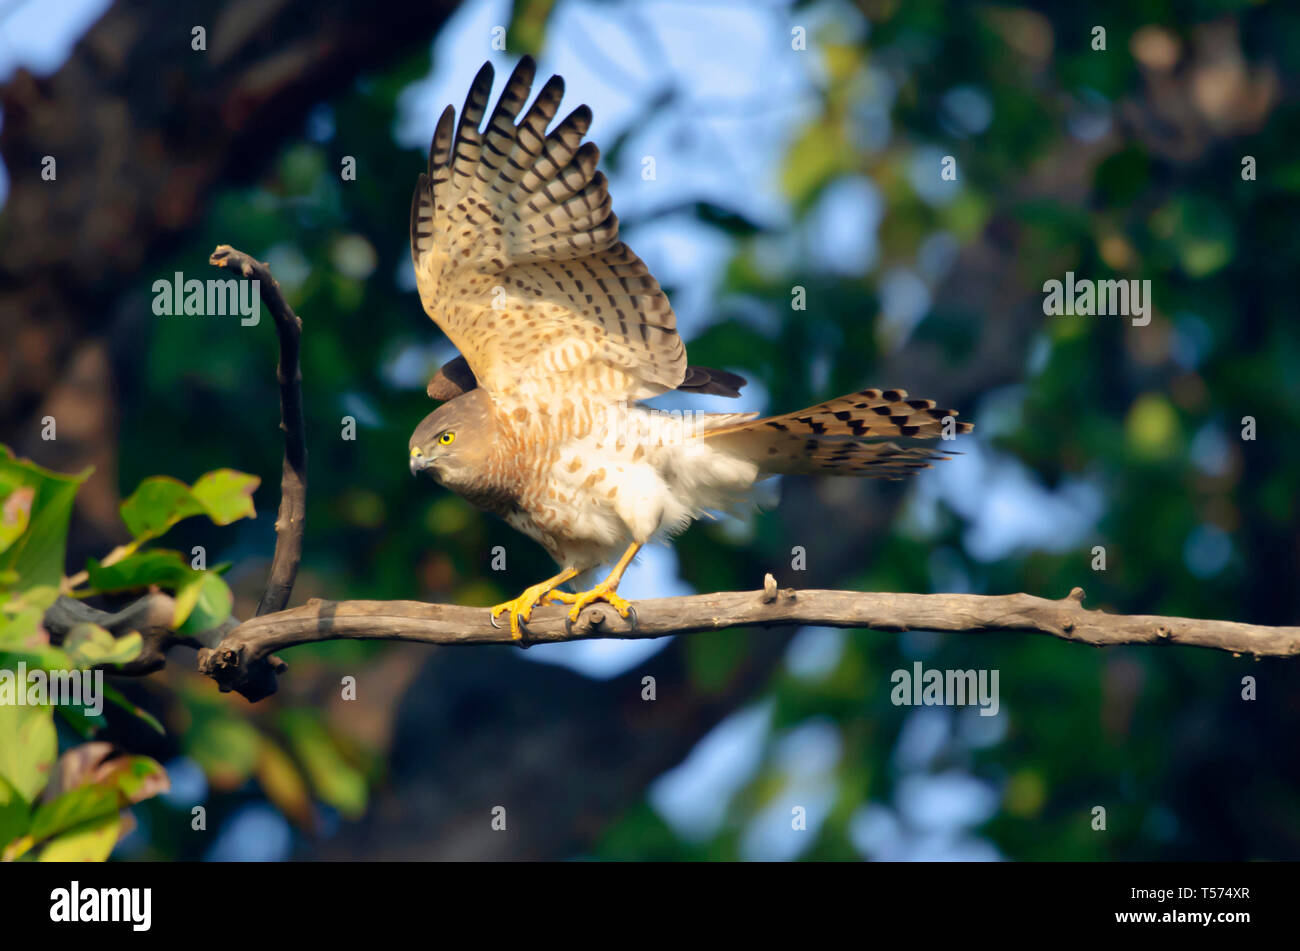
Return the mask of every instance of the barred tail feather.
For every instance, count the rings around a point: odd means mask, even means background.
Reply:
[[[938,408],[933,400],[908,398],[906,391],[867,389],[789,414],[739,422],[705,432],[699,436],[713,446],[753,461],[765,473],[843,475],[898,479],[955,453],[933,443],[946,435],[972,432],[971,423],[957,421],[958,411]]]

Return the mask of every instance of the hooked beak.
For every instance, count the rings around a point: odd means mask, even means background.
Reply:
[[[412,476],[417,475],[429,466],[429,461],[418,448],[411,450],[409,466]]]

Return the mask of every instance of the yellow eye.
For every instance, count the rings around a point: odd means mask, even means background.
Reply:
[[[450,445],[455,440],[456,436],[455,432],[451,431],[447,431],[440,435],[438,441],[442,445]]]

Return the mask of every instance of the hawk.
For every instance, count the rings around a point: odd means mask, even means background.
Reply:
[[[642,261],[622,240],[595,144],[582,142],[593,117],[583,104],[548,131],[565,91],[561,77],[550,77],[520,119],[535,77],[535,62],[526,56],[514,70],[483,128],[495,74],[489,62],[474,79],[459,118],[451,105],[442,114],[412,200],[410,227],[412,260],[423,308],[461,353],[430,382],[429,395],[446,401],[418,425],[409,442],[409,464],[540,543],[562,570],[491,610],[492,621],[506,613],[515,640],[538,603],[565,602],[574,621],[586,605],[601,599],[627,618],[631,605],[617,594],[618,583],[639,549],[654,538],[668,538],[710,511],[737,512],[751,503],[756,482],[772,474],[823,474],[897,478],[945,456],[933,441],[972,429],[952,411],[898,389],[865,389],[797,412],[760,419],[756,413],[717,413],[666,417],[641,402],[674,389],[736,396],[746,380],[732,373],[688,365],[671,304]],[[610,575],[587,590],[568,594],[560,586],[613,561]]]

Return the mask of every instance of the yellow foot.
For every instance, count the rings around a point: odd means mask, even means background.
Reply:
[[[497,605],[490,609],[493,621],[503,613],[509,612],[511,637],[515,640],[522,640],[521,622],[526,622],[530,619],[533,608],[540,603],[545,603],[549,595],[553,593],[554,582],[549,580],[528,587],[516,598]]]
[[[584,608],[595,601],[602,600],[610,604],[624,618],[628,617],[631,610],[631,604],[616,593],[616,584],[610,584],[608,580],[598,584],[588,591],[575,594],[559,591],[551,591],[547,596],[547,600],[560,601],[572,605],[569,614],[570,622],[576,621]]]

